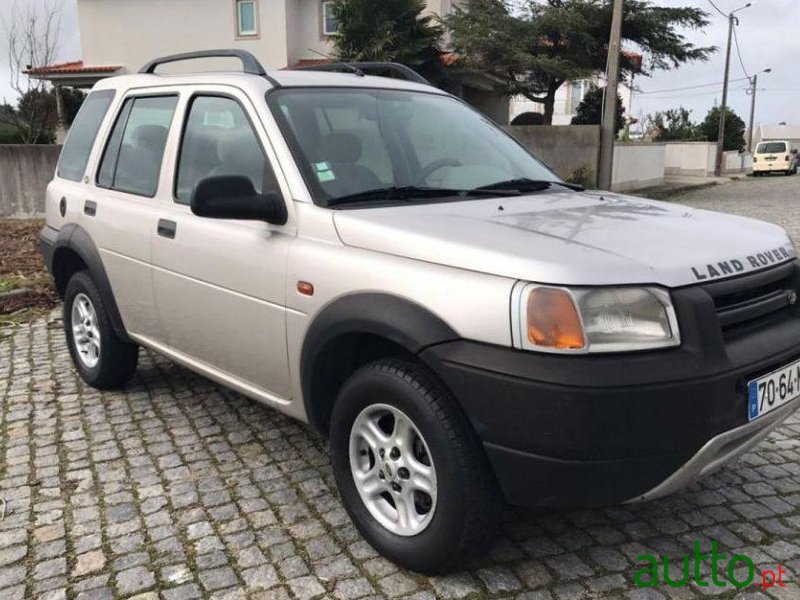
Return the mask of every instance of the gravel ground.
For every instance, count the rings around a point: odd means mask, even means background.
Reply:
[[[71,367],[57,312],[15,328],[0,344],[0,498],[0,599],[26,598],[316,598],[403,597],[414,598],[689,598],[708,595],[748,598],[800,598],[800,421],[795,415],[750,454],[678,495],[648,504],[589,510],[536,512],[507,509],[498,542],[464,572],[434,579],[399,570],[374,552],[355,531],[338,500],[323,442],[305,427],[145,351],[138,373],[124,392],[100,392],[84,386]],[[640,554],[684,556],[697,540],[706,551],[714,540],[725,555],[744,554],[765,570],[784,566],[784,587],[734,589],[731,584],[638,589],[633,582]],[[800,177],[742,181],[674,199],[695,206],[755,216],[779,222],[800,237]],[[700,574],[708,582],[707,562]]]

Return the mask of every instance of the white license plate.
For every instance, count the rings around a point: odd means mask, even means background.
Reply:
[[[800,396],[800,360],[763,376],[748,383],[748,419],[752,421]]]

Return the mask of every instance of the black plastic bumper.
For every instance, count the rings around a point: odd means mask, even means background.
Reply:
[[[747,330],[723,338],[710,297],[699,288],[688,288],[672,293],[683,336],[681,347],[663,351],[570,356],[525,352],[467,341],[457,341],[429,347],[422,355],[458,398],[484,445],[500,485],[510,502],[522,505],[605,505],[633,499],[663,482],[714,437],[748,422],[746,382],[800,357],[800,312],[793,306]]]

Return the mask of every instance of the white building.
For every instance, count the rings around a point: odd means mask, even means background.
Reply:
[[[154,57],[211,48],[237,48],[250,51],[270,70],[318,62],[330,52],[337,25],[331,10],[332,2],[328,0],[77,0],[81,47],[81,60],[33,69],[30,74],[62,85],[88,87],[103,77],[134,72]],[[437,14],[448,14],[454,0],[427,0],[429,10]],[[161,70],[197,69],[197,65],[174,64]],[[226,68],[227,64],[218,60],[208,65],[212,68]]]
[[[556,91],[552,125],[569,125],[576,114],[578,106],[589,89],[593,86],[602,86],[605,82],[597,79],[586,79],[565,83]],[[543,104],[533,102],[522,96],[516,96],[511,99],[510,116],[511,121],[517,116],[525,112],[543,113]],[[620,84],[618,90],[626,115],[630,117],[633,98],[633,90],[628,84]]]

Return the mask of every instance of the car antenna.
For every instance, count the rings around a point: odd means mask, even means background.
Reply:
[[[330,55],[317,50],[312,48],[306,48],[311,52],[329,60],[348,69],[355,75],[359,77],[364,77],[365,75],[363,71],[354,65],[353,65],[348,62],[342,62]]]

